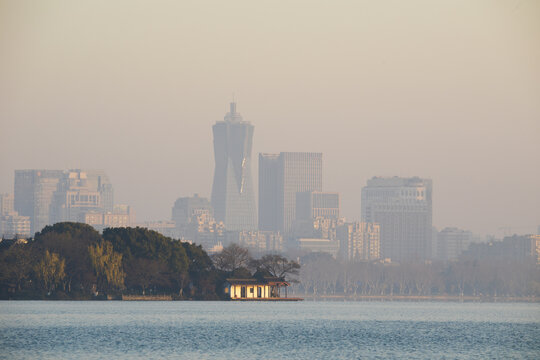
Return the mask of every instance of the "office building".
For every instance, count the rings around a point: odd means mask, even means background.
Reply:
[[[461,254],[467,250],[471,242],[472,234],[471,232],[455,228],[446,228],[437,233],[437,259],[443,261],[457,261]]]
[[[394,262],[413,261],[422,261],[431,258],[432,226],[432,181],[428,179],[391,177],[386,178],[376,177],[368,180],[367,186],[362,189],[362,220],[366,222],[378,223],[380,227],[381,257],[390,259]]]
[[[0,238],[10,238],[21,237],[25,238],[31,236],[30,217],[26,216],[21,216],[16,212],[13,211],[0,216]]]
[[[297,192],[322,192],[322,153],[294,152],[283,152],[279,154],[259,154],[259,226],[261,230],[270,231],[280,231],[284,237],[290,238],[296,216],[296,208]]]
[[[57,185],[57,189],[54,194],[50,209],[50,223],[70,221],[72,222],[83,221],[84,214],[92,212],[104,213],[112,213],[114,209],[113,202],[113,190],[108,178],[105,173],[99,170],[80,170],[79,169],[65,171]]]
[[[337,193],[311,191],[306,192],[298,192],[296,195],[296,212],[295,216],[296,220],[311,220],[320,217],[328,219],[339,219],[339,194]]]
[[[249,248],[252,253],[256,255],[261,255],[265,253],[279,253],[283,251],[283,238],[279,232],[265,231],[238,231],[236,232],[227,232],[227,244],[235,243],[241,246]]]
[[[113,212],[113,188],[105,173],[100,170],[69,170],[65,171],[59,170],[15,170],[15,181],[14,206],[19,215],[30,217],[31,233],[39,232],[44,226],[63,221],[80,221],[82,213],[89,211]]]
[[[63,174],[62,170],[15,170],[14,193],[14,206],[19,215],[30,217],[30,225],[32,234],[39,231],[47,225],[51,224],[50,219],[50,209],[54,194],[57,190],[57,186]]]
[[[339,243],[337,240],[333,240],[317,238],[300,238],[297,240],[299,249],[303,252],[328,253],[334,258],[338,258],[339,247]]]
[[[0,216],[3,215],[14,212],[14,196],[15,195],[6,193],[7,194],[0,194]]]
[[[230,112],[226,114],[224,121],[218,121],[213,127],[215,165],[214,178],[212,190],[211,201],[214,211],[214,216],[217,221],[222,221],[227,229],[232,231],[249,230],[257,230],[257,211],[251,173],[251,162],[252,142],[254,127],[248,121],[244,121],[241,115],[236,112],[236,103],[232,102],[230,106]]]
[[[340,245],[340,258],[348,261],[371,260],[380,259],[380,228],[379,224],[362,222],[352,222],[350,223],[345,223],[338,227],[337,231],[337,235]]]

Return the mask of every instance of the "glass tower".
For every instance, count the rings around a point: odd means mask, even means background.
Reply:
[[[244,230],[257,230],[257,211],[251,175],[251,162],[252,140],[254,128],[249,122],[243,120],[241,115],[236,112],[236,102],[231,102],[230,107],[230,112],[226,114],[223,121],[218,121],[213,127],[215,164],[214,179],[212,190],[211,202],[214,209],[214,216],[217,221],[223,221],[227,230],[235,231]]]
[[[322,191],[322,153],[300,152],[283,152],[279,154],[259,154],[259,224],[261,230],[279,231],[286,237],[290,235],[296,216],[296,205],[297,193],[309,191]]]

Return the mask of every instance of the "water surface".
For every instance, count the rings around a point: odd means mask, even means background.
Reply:
[[[100,358],[218,359],[242,358],[247,359],[381,359],[387,358],[448,359],[508,358],[525,359],[540,359],[540,304],[513,303],[369,302],[298,302],[294,303],[256,302],[125,302],[1,301],[0,307],[0,359],[59,359],[63,358],[96,359]]]

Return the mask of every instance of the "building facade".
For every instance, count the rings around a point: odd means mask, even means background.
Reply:
[[[371,260],[376,260],[381,258],[380,253],[380,228],[379,224],[362,222],[354,222],[350,223],[345,223],[337,228],[337,236],[340,245],[339,250],[340,258],[348,261]]]
[[[59,182],[63,174],[62,170],[15,170],[14,191],[14,204],[15,210],[22,216],[28,216],[30,219],[31,233],[37,232],[47,225],[51,224],[50,219],[50,207]]]
[[[260,230],[279,231],[287,238],[291,236],[294,222],[296,218],[296,207],[297,193],[301,192],[322,191],[322,153],[296,152],[283,152],[279,154],[259,154],[259,214]]]
[[[0,215],[4,215],[15,211],[14,206],[14,195],[12,194],[7,193],[3,194],[0,194]]]
[[[391,177],[386,178],[376,177],[368,180],[367,186],[362,189],[362,221],[380,224],[381,252],[381,257],[390,259],[397,262],[410,261],[423,261],[431,258],[432,226],[432,183],[430,179]]]
[[[232,102],[230,106],[230,112],[226,114],[224,121],[218,121],[213,127],[215,165],[214,178],[212,190],[211,202],[216,220],[223,222],[228,230],[236,231],[241,230],[257,230],[257,211],[251,173],[251,162],[252,142],[254,127],[248,122],[243,120],[242,116],[236,112],[236,103]]]
[[[194,218],[194,216],[203,215],[208,219],[214,219],[213,208],[207,198],[199,197],[197,193],[190,197],[182,197],[177,199],[172,209],[172,214],[171,218],[175,223],[180,236],[184,236],[190,224]],[[196,220],[200,222],[200,219]]]
[[[437,233],[437,259],[443,261],[457,261],[461,254],[467,250],[470,244],[472,236],[471,232],[455,228],[446,228]]]
[[[90,211],[113,212],[113,188],[105,173],[100,170],[90,170],[86,171],[80,170],[15,170],[14,206],[19,215],[30,217],[31,233],[37,232],[47,225],[62,221],[80,221],[83,212]]]

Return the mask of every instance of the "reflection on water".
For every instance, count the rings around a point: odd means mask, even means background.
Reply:
[[[343,302],[256,303],[210,302],[36,302],[31,301],[3,302],[0,306],[0,358],[17,359],[44,358],[128,358],[215,359],[248,358],[281,359],[286,357],[297,359],[329,358],[336,359],[365,358],[525,358],[540,359],[540,304],[455,303]]]

